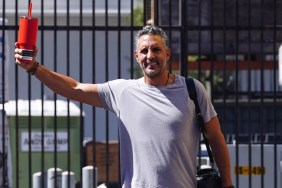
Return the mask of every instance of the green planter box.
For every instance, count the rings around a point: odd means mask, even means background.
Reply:
[[[30,106],[28,101],[19,100],[17,116],[15,108],[16,104],[14,101],[9,102],[6,109],[10,134],[10,143],[12,159],[12,170],[13,188],[18,183],[21,187],[32,188],[32,177],[33,173],[44,171],[45,173],[50,168],[58,167],[64,171],[69,170],[75,173],[76,182],[80,180],[80,153],[81,149],[80,138],[81,116],[81,110],[73,103],[69,103],[69,106],[66,101],[57,101],[56,108],[56,116],[55,114],[54,101],[44,101],[43,116],[42,115],[42,104],[41,100],[36,100],[30,101]],[[29,111],[29,105],[31,108]]]

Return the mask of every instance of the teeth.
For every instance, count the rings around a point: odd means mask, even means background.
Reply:
[[[158,63],[154,62],[147,62],[148,67],[150,65],[156,65]]]

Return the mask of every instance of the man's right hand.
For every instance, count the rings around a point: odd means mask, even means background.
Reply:
[[[38,50],[36,46],[34,48],[34,57],[33,57],[31,62],[23,62],[21,61],[23,57],[22,56],[22,51],[24,50],[20,49],[19,48],[17,41],[15,44],[15,51],[14,49],[15,55],[15,63],[21,67],[26,70],[30,70],[34,65],[36,62],[36,61]]]

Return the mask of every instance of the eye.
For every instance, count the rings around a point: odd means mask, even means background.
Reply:
[[[140,52],[140,53],[145,54],[149,53],[148,52],[148,49],[142,49]]]
[[[161,51],[161,49],[159,48],[155,48],[152,50],[156,53]]]

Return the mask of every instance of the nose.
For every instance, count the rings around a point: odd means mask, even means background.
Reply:
[[[154,59],[155,55],[153,51],[152,50],[148,50],[147,57],[147,59],[151,60]]]

